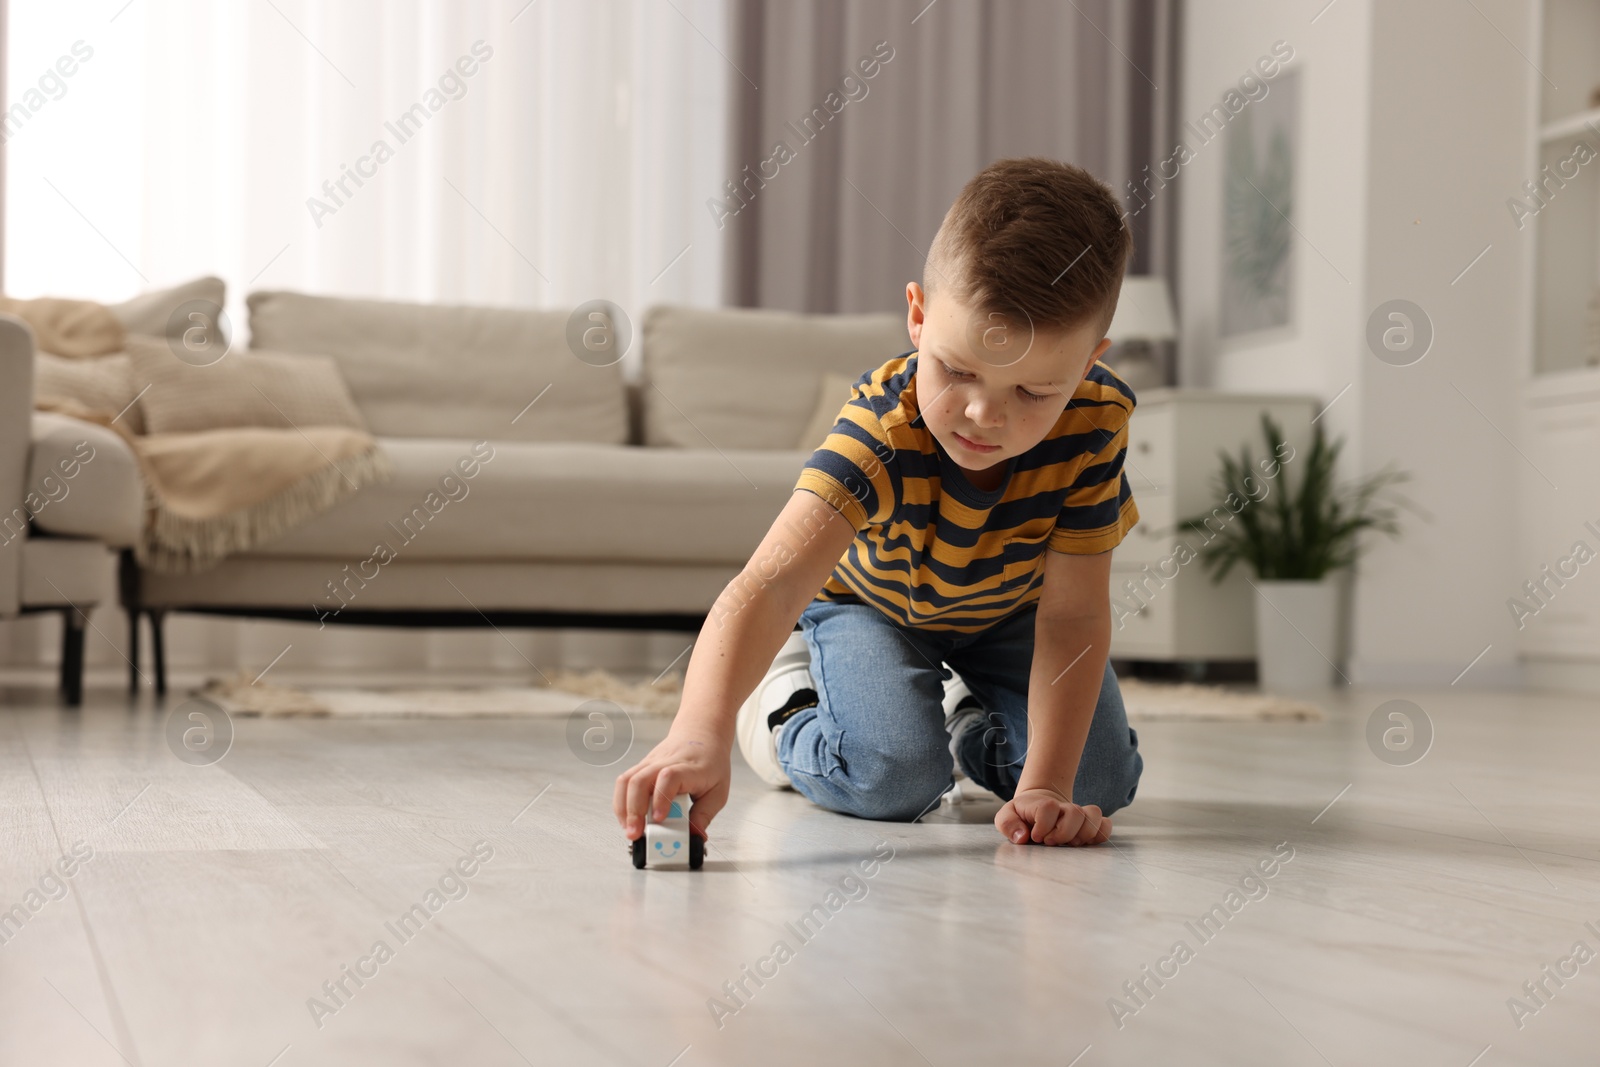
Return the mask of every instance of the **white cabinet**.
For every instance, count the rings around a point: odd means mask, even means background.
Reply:
[[[1219,451],[1237,456],[1246,445],[1257,462],[1269,456],[1261,425],[1261,413],[1269,413],[1300,456],[1308,445],[1317,402],[1311,397],[1252,395],[1188,389],[1154,389],[1140,392],[1130,426],[1126,471],[1141,521],[1113,553],[1111,594],[1113,609],[1112,657],[1153,660],[1246,660],[1255,658],[1253,591],[1239,566],[1218,586],[1198,558],[1185,563],[1180,541],[1197,550],[1205,538],[1200,534],[1178,530],[1180,521],[1204,514],[1222,502],[1213,483],[1221,467]],[[1250,507],[1265,506],[1295,472],[1292,459],[1275,479],[1263,479],[1268,495]]]
[[[1600,370],[1544,375],[1527,387],[1523,436],[1530,469],[1520,481],[1518,575],[1520,582],[1505,610],[1516,620],[1519,648],[1526,661],[1530,683],[1543,687],[1594,689],[1600,682],[1600,558],[1600,453]],[[1513,602],[1522,604],[1525,610],[1513,611]]]

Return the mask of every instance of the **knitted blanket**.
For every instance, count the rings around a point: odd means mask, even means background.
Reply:
[[[135,455],[142,475],[146,514],[134,556],[141,565],[158,572],[181,573],[210,569],[226,557],[276,540],[366,485],[387,482],[393,467],[374,439],[363,431],[342,427],[306,427],[300,430],[247,427],[176,433],[133,435],[112,412],[96,410],[68,398],[37,398],[35,409],[54,411],[105,426],[121,436]]]
[[[115,352],[122,348],[125,338],[123,326],[109,308],[92,301],[46,297],[23,300],[0,296],[0,312],[18,316],[31,327],[39,349],[67,358],[87,358]]]
[[[166,433],[132,433],[122,412],[104,409],[127,383],[109,380],[114,371],[127,375],[127,362],[95,358],[121,351],[130,340],[112,310],[93,301],[46,298],[18,300],[0,296],[0,310],[23,319],[34,332],[37,348],[89,369],[76,395],[41,395],[36,385],[33,407],[98,423],[121,435],[135,456],[142,476],[146,513],[135,555],[140,564],[158,572],[179,573],[209,569],[227,556],[272,542],[366,485],[388,481],[392,466],[371,435],[354,427],[328,426],[282,429],[247,426]]]

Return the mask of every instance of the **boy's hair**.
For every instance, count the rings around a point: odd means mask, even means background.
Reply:
[[[1080,167],[1041,157],[1002,159],[988,165],[967,183],[943,220],[925,263],[923,287],[927,293],[945,292],[985,315],[992,313],[1045,330],[1072,329],[1094,321],[1102,335],[1113,317],[1125,269],[1134,247],[1121,207],[1110,188]]]

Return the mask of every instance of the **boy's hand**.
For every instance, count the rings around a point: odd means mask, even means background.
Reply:
[[[997,829],[1009,840],[1019,844],[1030,842],[1052,845],[1091,845],[1106,841],[1112,833],[1112,821],[1095,805],[1078,806],[1053,789],[1036,788],[1017,791],[997,814],[994,821]]]
[[[707,836],[707,825],[727,802],[731,774],[730,761],[731,743],[725,739],[689,734],[679,736],[670,733],[638,763],[618,776],[614,790],[614,811],[628,839],[633,840],[643,834],[647,813],[656,821],[664,819],[673,798],[686,792],[694,800],[689,814],[691,829],[703,837]]]

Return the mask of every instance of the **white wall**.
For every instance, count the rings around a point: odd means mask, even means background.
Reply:
[[[1438,680],[1448,684],[1485,646],[1493,647],[1459,684],[1509,684],[1519,680],[1512,620],[1504,605],[1526,576],[1515,571],[1516,487],[1527,478],[1546,485],[1518,453],[1520,396],[1529,334],[1525,259],[1533,227],[1519,234],[1504,202],[1533,174],[1525,173],[1532,96],[1539,78],[1525,58],[1537,54],[1530,5],[1520,0],[1478,1],[1481,14],[1449,0],[1412,0],[1374,6],[1366,309],[1396,298],[1410,299],[1427,311],[1436,332],[1433,347],[1423,360],[1409,367],[1391,367],[1363,352],[1360,415],[1363,464],[1370,468],[1394,458],[1417,476],[1411,497],[1434,517],[1402,541],[1372,554],[1357,588],[1355,664],[1372,681]],[[1488,246],[1490,250],[1464,274],[1460,273]]]
[[[1182,114],[1191,119],[1207,108],[1280,38],[1292,44],[1301,80],[1301,133],[1296,181],[1293,333],[1248,343],[1217,338],[1224,143],[1208,144],[1181,177],[1181,383],[1247,391],[1308,393],[1331,405],[1320,424],[1345,440],[1345,475],[1354,476],[1395,460],[1415,476],[1405,492],[1434,519],[1409,518],[1401,541],[1376,540],[1357,574],[1351,615],[1350,676],[1359,684],[1448,684],[1488,643],[1494,645],[1460,684],[1505,684],[1518,678],[1503,601],[1515,585],[1512,574],[1513,500],[1520,458],[1493,425],[1512,437],[1526,328],[1520,254],[1503,200],[1522,182],[1532,71],[1516,52],[1533,53],[1530,16],[1518,0],[1482,0],[1480,13],[1447,0],[1382,5],[1363,0],[1285,5],[1267,0],[1192,0],[1187,13]],[[1401,369],[1383,364],[1366,348],[1366,321],[1373,308],[1394,297],[1421,304],[1435,326],[1434,346],[1421,362]],[[1496,247],[1453,286],[1450,282],[1491,241]],[[1483,410],[1488,422],[1462,398],[1457,386]]]
[[[1364,298],[1364,233],[1358,223],[1366,213],[1370,0],[1339,0],[1312,25],[1305,5],[1261,0],[1192,0],[1186,11],[1181,119],[1193,123],[1282,39],[1295,51],[1288,68],[1299,72],[1301,125],[1292,219],[1301,236],[1295,238],[1291,305],[1297,328],[1293,336],[1218,339],[1225,135],[1203,146],[1181,175],[1181,383],[1256,392],[1307,393],[1330,399],[1352,379]],[[1335,406],[1324,419],[1337,428],[1350,425],[1351,415]]]

